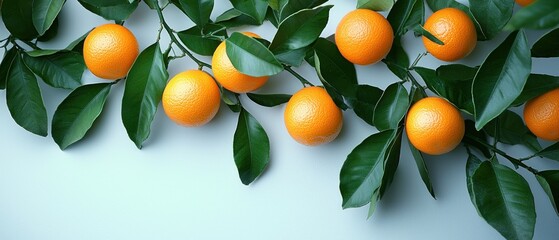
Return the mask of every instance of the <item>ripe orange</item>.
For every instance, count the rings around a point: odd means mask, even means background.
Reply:
[[[424,28],[444,43],[444,45],[440,45],[432,41],[425,37],[422,37],[424,45],[428,52],[438,59],[445,61],[454,61],[463,58],[471,53],[477,44],[477,34],[474,24],[467,14],[458,9],[452,8],[444,8],[433,13],[425,22]]]
[[[299,143],[310,146],[314,146],[324,144],[332,141],[338,136],[343,124],[343,119],[342,112],[337,106],[324,88],[318,87],[306,87],[294,94],[288,102],[284,114],[284,121],[289,134]]]
[[[522,6],[526,6],[534,2],[534,0],[515,0],[516,3]]]
[[[84,61],[89,70],[97,77],[112,80],[123,78],[127,75],[139,52],[139,47],[135,36],[126,28],[117,24],[106,24],[97,27],[89,33],[85,40],[83,49]]]
[[[240,72],[234,67],[226,53],[226,45],[223,41],[216,49],[212,58],[212,70],[216,80],[225,88],[233,92],[240,93],[245,93],[253,91],[263,86],[268,80],[269,76],[257,77],[250,76]],[[260,38],[260,36],[254,33],[248,32],[243,32],[243,34],[251,37],[255,37]]]
[[[559,141],[559,87],[533,99],[527,102],[524,109],[524,118],[527,126],[533,134],[542,139],[550,141]]]
[[[220,92],[218,87],[213,78],[205,72],[198,70],[190,70],[178,74],[171,79],[166,86],[162,96],[162,103],[164,111],[169,118],[178,124],[186,126],[200,126],[205,124],[213,118],[219,110],[220,102]]]
[[[341,54],[350,62],[361,65],[366,65],[376,63],[383,59],[389,52],[392,46],[394,35],[392,27],[385,17],[375,11],[364,9],[356,9],[344,16],[338,25],[335,34],[335,41]]]
[[[419,101],[412,106],[407,114],[406,125],[406,132],[412,145],[422,152],[433,155],[438,155],[446,153],[454,149],[459,144],[463,137],[465,132],[465,123],[459,111],[450,103],[444,99],[436,97],[428,97]]]

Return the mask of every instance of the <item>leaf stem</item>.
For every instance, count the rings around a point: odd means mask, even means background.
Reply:
[[[201,70],[204,66],[209,68],[213,67],[209,64],[202,61],[198,59],[180,43],[174,34],[175,32],[167,23],[164,18],[161,7],[160,8],[159,4],[155,4],[155,8],[158,14],[159,20],[160,18],[160,23],[167,32],[172,42],[185,54],[195,62],[196,62]]]
[[[406,71],[408,79],[410,80],[413,85],[415,85],[419,90],[420,88],[424,96],[427,96],[425,89],[425,87],[420,84],[411,73],[409,70],[407,71]]]
[[[466,136],[470,139],[481,144],[490,149],[494,152],[500,155],[514,164],[524,168],[534,174],[537,174],[539,171],[523,163],[521,159],[517,159],[507,154],[501,150],[497,148],[492,145],[485,142],[475,137],[470,136]]]
[[[308,86],[314,86],[314,85],[299,74],[293,70],[290,66],[285,66],[284,64],[284,69],[291,74],[297,78],[303,85],[305,88],[308,84]]]
[[[408,69],[409,70],[411,70],[416,67],[421,58],[427,55],[429,53],[427,52],[423,52],[425,53],[420,53],[416,58],[413,63],[412,63]]]

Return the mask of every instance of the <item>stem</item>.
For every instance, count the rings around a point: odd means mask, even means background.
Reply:
[[[35,50],[40,50],[40,48],[35,44],[29,41],[19,40],[24,43],[30,47]]]
[[[201,61],[192,55],[178,40],[174,34],[175,32],[166,22],[163,16],[161,8],[159,4],[155,4],[155,8],[158,14],[159,20],[160,18],[160,23],[167,32],[172,42],[174,42],[180,50],[184,53],[195,62],[198,64],[200,70],[204,67],[212,68],[211,67],[211,65],[202,61]]]
[[[415,85],[419,90],[420,88],[424,96],[427,96],[425,89],[427,87],[422,86],[415,78],[411,73],[410,71],[407,71],[407,76],[409,80],[410,80],[413,85]]]
[[[468,138],[481,144],[488,148],[489,148],[496,153],[500,155],[514,164],[524,168],[534,174],[538,174],[538,170],[535,169],[525,164],[520,160],[510,156],[501,150],[475,137],[469,136],[468,137]]]
[[[314,86],[313,84],[300,75],[296,72],[289,66],[284,66],[284,69],[288,72],[294,76],[302,83],[304,87],[308,85],[309,86]]]
[[[419,54],[414,61],[410,66],[408,69],[409,70],[410,70],[416,67],[416,66],[422,57],[426,56],[429,53],[425,52],[420,54]]]

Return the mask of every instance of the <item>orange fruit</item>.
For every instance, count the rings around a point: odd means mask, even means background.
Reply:
[[[350,12],[342,18],[336,29],[335,36],[335,41],[341,54],[349,61],[355,64],[366,65],[376,63],[383,59],[389,53],[393,43],[394,35],[392,27],[385,17],[375,11],[364,9],[357,9]]]
[[[234,67],[226,53],[226,45],[224,41],[217,47],[213,55],[212,60],[212,70],[216,80],[225,88],[233,92],[238,93],[245,93],[253,91],[263,86],[268,80],[269,76],[255,77],[244,74],[240,72]],[[248,32],[243,32],[243,34],[252,37],[260,38],[260,36],[254,33]]]
[[[134,35],[126,28],[117,24],[106,24],[97,27],[90,32],[84,41],[83,54],[85,63],[88,69],[97,77],[112,80],[119,79],[125,77],[133,64],[139,53],[139,48],[138,43]]]
[[[427,97],[415,103],[410,109],[407,115],[406,122],[406,131],[408,138],[413,146],[422,152],[433,155],[439,155],[452,151],[461,141],[465,132],[465,124],[461,114],[453,105],[443,98],[433,97]]]
[[[212,77],[207,73],[200,70],[189,70],[178,74],[171,79],[166,86],[162,96],[162,102],[163,108],[166,114],[170,119],[178,124],[186,126],[200,126],[206,124],[215,116],[219,109],[220,103],[220,92],[219,88]]]
[[[536,0],[515,0],[516,3],[522,6],[526,6],[534,2]]]
[[[448,61],[454,61],[463,58],[471,53],[477,44],[477,34],[474,24],[467,14],[458,9],[452,8],[444,8],[433,13],[426,21],[424,25],[424,28],[444,43],[444,45],[440,45],[432,41],[425,37],[422,37],[426,50],[439,60]]]
[[[342,112],[337,106],[324,88],[318,87],[307,87],[300,90],[291,97],[286,106],[284,113],[284,120],[286,128],[293,139],[302,144],[310,146],[314,146],[324,144],[332,141],[338,136],[343,124],[343,119]]]
[[[550,141],[559,141],[559,87],[533,99],[527,102],[524,108],[524,119],[528,128],[533,134],[542,139]]]

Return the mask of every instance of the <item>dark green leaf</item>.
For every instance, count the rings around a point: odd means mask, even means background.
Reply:
[[[326,0],[279,0],[279,16],[278,20],[280,23],[291,15],[301,10],[306,9],[311,9],[320,5],[328,1]]]
[[[39,49],[35,50],[27,51],[26,54],[27,56],[35,58],[36,57],[40,57],[52,55],[59,52],[64,51],[64,50],[45,49],[44,49]]]
[[[232,92],[220,86],[221,98],[224,103],[229,107],[231,111],[236,112],[240,112],[241,110],[241,105],[238,98],[239,94],[235,93]]]
[[[465,135],[463,139],[462,140],[466,145],[475,147],[477,149],[487,158],[491,158],[492,156],[491,151],[484,145],[479,143],[478,141],[488,142],[487,141],[487,137],[485,133],[486,132],[476,130],[475,127],[475,123],[471,120],[465,120]]]
[[[252,76],[271,76],[283,71],[283,66],[265,46],[257,40],[253,38],[237,32],[235,32],[226,41],[226,47],[227,55],[236,69],[245,74]]]
[[[38,57],[31,57],[24,54],[24,60],[28,67],[36,74],[42,78],[44,82],[54,87],[59,88],[73,89],[81,85],[81,79],[86,67],[83,58],[80,54],[73,52],[59,52],[54,54]]]
[[[390,146],[387,150],[384,162],[384,172],[381,185],[379,189],[379,199],[381,199],[384,195],[391,184],[394,178],[400,160],[401,146],[402,132],[403,128],[401,127],[396,130],[397,134],[390,143]]]
[[[5,52],[4,56],[0,64],[0,89],[5,89],[7,80],[9,77],[10,72],[10,68],[13,62],[18,54],[17,48],[16,47],[12,47],[12,48]]]
[[[53,138],[58,145],[63,150],[74,143],[82,139],[89,130],[102,111],[111,87],[112,83],[101,83],[97,84],[84,85],[77,88],[68,95],[61,103],[58,107],[53,117],[52,128],[52,134]]]
[[[510,106],[522,91],[530,73],[531,69],[531,65],[530,48],[523,30],[509,34],[508,38],[492,52],[487,57],[480,67],[473,82],[472,94],[474,105],[474,112],[476,123],[476,129],[480,129]]]
[[[46,111],[36,77],[25,64],[19,52],[15,57],[10,68],[9,75],[6,85],[6,100],[8,108],[12,117],[16,123],[28,131],[41,136],[47,136],[48,132],[48,120]]]
[[[400,37],[395,38],[391,49],[386,58],[382,60],[387,66],[398,78],[403,79],[407,79],[408,69],[410,62],[409,58],[404,48],[402,46]]]
[[[149,136],[151,128],[151,124],[157,111],[159,103],[168,78],[169,77],[165,66],[164,58],[158,43],[155,43],[144,50],[138,57],[131,68],[127,78],[122,103],[122,120],[129,137],[136,145],[140,150],[143,143]]]
[[[268,3],[264,0],[230,0],[235,9],[254,19],[258,24],[262,24],[262,23],[266,16],[266,12],[268,7]]]
[[[268,4],[273,10],[278,11],[279,9],[280,0],[267,0]]]
[[[474,193],[472,181],[472,177],[476,170],[482,162],[477,156],[468,152],[468,158],[466,164],[466,176],[467,188],[472,204],[476,205],[475,199],[473,193]]]
[[[92,30],[90,30],[69,44],[65,49],[71,51],[77,52],[81,54],[82,54],[83,50],[83,46],[85,39],[90,32]]]
[[[412,28],[415,33],[419,35],[424,36],[433,42],[440,45],[444,45],[444,42],[443,42],[433,35],[422,26],[418,24],[419,25],[416,25]]]
[[[470,5],[470,9],[473,15],[483,30],[487,39],[492,39],[500,33],[502,29],[507,23],[511,17],[513,12],[514,1],[510,0],[469,0]]]
[[[424,15],[424,4],[422,0],[400,0],[395,3],[387,17],[387,19],[390,23],[393,29],[396,36],[400,36],[404,35],[407,31],[417,25],[421,25],[423,23]]]
[[[290,59],[297,58],[300,65],[306,53],[308,47],[317,40],[327,23],[328,22],[329,12],[332,6],[331,5],[312,9],[308,9],[302,10],[288,17],[280,24],[277,32],[269,48],[278,58],[281,62],[291,62]],[[296,57],[291,54],[286,53],[296,53]]]
[[[59,18],[57,17],[49,28],[43,35],[38,37],[37,40],[37,41],[42,42],[46,42],[51,40],[55,38],[58,33],[59,22]]]
[[[549,170],[547,171],[542,171],[537,174],[536,177],[538,181],[548,196],[557,214],[559,214],[558,205],[559,207],[559,170]]]
[[[346,60],[341,54],[335,44],[323,38],[319,38],[314,45],[315,55],[315,62],[314,66],[327,83],[333,87],[336,91],[345,96],[351,96],[357,84],[357,77],[355,67],[352,63]],[[319,62],[319,66],[317,69],[317,62]]]
[[[33,0],[3,0],[1,7],[1,13],[4,24],[10,33],[17,38],[24,40],[30,40],[36,38],[38,34],[33,23]]]
[[[281,62],[287,65],[292,66],[298,67],[301,65],[309,50],[312,50],[312,46],[309,46],[294,50],[276,54],[276,58]]]
[[[355,93],[348,97],[347,98],[349,104],[353,110],[356,114],[358,116],[367,123],[374,127],[373,119],[374,109],[378,101],[382,97],[383,91],[376,87],[368,85],[355,85]]]
[[[104,6],[96,1],[95,0],[96,4],[88,3],[93,0],[78,0],[82,6],[93,13],[98,15],[108,20],[123,21],[127,19],[132,13],[137,8],[139,1],[135,1],[129,2],[126,0],[115,0],[115,2],[123,2],[116,5]]]
[[[474,204],[480,216],[484,218],[487,222],[507,239],[532,239],[534,231],[536,215],[533,196],[529,186],[525,179],[513,170],[503,165],[489,161],[485,161],[476,169],[471,179]]]
[[[340,189],[343,200],[342,208],[347,208],[360,207],[365,205],[370,202],[375,191],[378,191],[382,183],[384,172],[384,161],[386,153],[390,147],[391,143],[396,135],[396,130],[389,130],[377,133],[372,135],[355,147],[347,157],[342,167],[340,174]]]
[[[268,107],[272,107],[283,104],[287,102],[288,102],[291,97],[291,95],[285,94],[263,94],[247,93],[247,96],[254,102],[262,106]]]
[[[129,3],[136,0],[79,0],[92,5],[102,7],[110,7],[120,5],[125,3]]]
[[[241,109],[236,130],[234,134],[233,149],[235,162],[239,173],[239,176],[243,184],[248,185],[261,175],[266,168],[269,162],[270,143],[267,134],[258,121],[248,112],[244,109]]]
[[[376,11],[384,11],[388,10],[393,6],[394,2],[394,0],[358,0],[356,8],[364,9],[368,9]]]
[[[397,128],[405,115],[409,106],[409,98],[408,93],[404,86],[400,83],[395,83],[388,86],[379,100],[375,107],[373,121],[377,129],[380,131]]]
[[[559,161],[559,142],[553,144],[538,152],[537,155],[543,157],[558,161]]]
[[[208,23],[214,4],[214,0],[178,0],[180,6],[178,6],[196,25],[201,27]]]
[[[51,26],[61,10],[66,0],[34,0],[32,7],[32,20],[35,27],[39,35],[43,35]]]
[[[203,31],[199,26],[195,26],[191,28],[177,33],[179,38],[185,45],[189,49],[198,54],[205,56],[212,56],[215,50],[222,41],[215,39],[211,36],[204,36]],[[221,35],[224,39],[226,35],[226,30],[222,28],[222,29],[214,34]],[[209,24],[205,26],[209,26]]]
[[[531,52],[533,57],[541,57],[545,58],[554,57],[559,57],[559,27],[542,36],[532,47]]]
[[[514,106],[519,106],[532,99],[554,89],[559,88],[559,77],[555,76],[546,75],[540,74],[530,74],[526,83],[521,93],[512,104]]]
[[[510,20],[505,28],[507,30],[515,30],[523,28],[538,29],[547,29],[557,27],[559,24],[559,1],[553,0],[539,0],[534,2],[534,3],[522,8],[514,14]]]
[[[223,13],[216,18],[216,24],[229,28],[233,27],[237,27],[245,25],[260,25],[258,22],[249,16],[233,8],[233,9],[228,10]]]
[[[490,122],[484,127],[486,133],[490,136],[494,137],[500,142],[507,144],[513,145],[518,144],[522,144],[528,147],[534,151],[538,151],[542,149],[538,142],[536,136],[533,135],[525,125],[521,117],[515,113],[509,110],[506,110],[496,118]]]
[[[430,179],[428,170],[423,157],[422,153],[410,143],[408,138],[408,144],[410,148],[413,157],[417,166],[420,176],[426,187],[429,192],[434,199],[436,199],[435,193]]]

